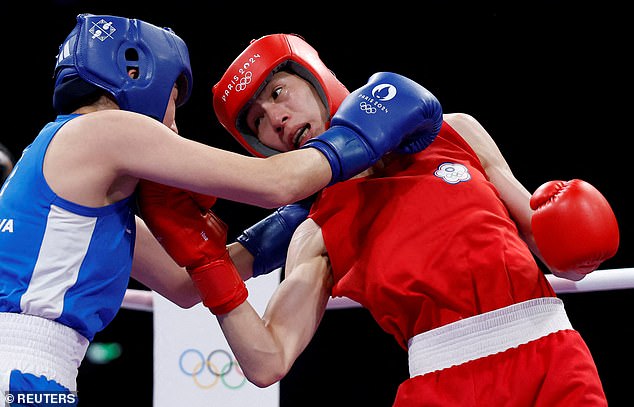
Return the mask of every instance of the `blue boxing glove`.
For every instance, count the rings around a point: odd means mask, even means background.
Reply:
[[[309,140],[301,148],[316,148],[324,154],[330,163],[333,175],[330,185],[348,179],[373,165],[386,153],[394,151],[401,153],[415,153],[423,150],[434,140],[440,130],[443,118],[441,105],[434,95],[415,82],[403,76],[388,72],[379,72],[370,77],[367,84],[348,95],[341,104],[331,121],[330,128],[320,135]]]
[[[279,208],[270,215],[244,231],[237,239],[254,257],[253,270],[253,277],[269,273],[274,270],[283,266],[286,260],[288,247],[294,232],[297,228],[307,217],[311,206],[314,201],[314,195],[303,200]]]

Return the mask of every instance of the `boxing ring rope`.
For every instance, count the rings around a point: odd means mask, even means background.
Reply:
[[[575,293],[601,291],[627,289],[634,288],[634,268],[623,268],[619,269],[611,269],[597,270],[589,274],[583,279],[577,282],[557,277],[551,274],[545,275],[557,294],[568,293]],[[152,312],[153,308],[152,291],[147,290],[127,289],[121,308],[126,309]],[[333,309],[359,307],[359,304],[345,297],[330,298],[327,309]]]

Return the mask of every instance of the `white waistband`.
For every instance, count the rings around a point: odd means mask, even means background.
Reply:
[[[8,374],[12,370],[18,370],[36,375],[42,375],[57,382],[72,391],[76,391],[76,379],[79,366],[85,355],[89,341],[84,337],[71,328],[51,320],[35,316],[15,313],[0,313],[0,373]]]
[[[543,337],[551,333],[572,328],[561,300],[554,297],[547,297],[530,300],[486,313],[471,317],[419,334],[410,339],[408,343],[408,353],[410,377],[426,374],[504,351]]]

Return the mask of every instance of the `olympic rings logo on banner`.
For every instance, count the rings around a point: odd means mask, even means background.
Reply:
[[[179,361],[179,367],[182,373],[192,378],[196,386],[202,389],[208,389],[212,388],[221,382],[226,388],[234,390],[241,388],[246,382],[246,378],[232,354],[222,349],[217,349],[209,353],[206,358],[200,350],[191,348],[183,351],[180,356]]]

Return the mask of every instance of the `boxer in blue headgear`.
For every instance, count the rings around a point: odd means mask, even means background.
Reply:
[[[132,111],[162,120],[173,85],[175,82],[179,89],[179,95],[175,105],[180,106],[189,98],[192,88],[192,75],[187,47],[181,38],[168,28],[160,28],[140,20],[111,16],[96,16],[88,14],[82,14],[77,17],[77,24],[61,46],[55,68],[55,87],[53,99],[54,108],[60,113],[69,113],[104,90],[113,97],[121,109]]]
[[[23,153],[0,190],[0,391],[12,397],[35,391],[62,392],[68,405],[73,400],[78,368],[94,335],[109,324],[120,307],[130,276],[184,308],[201,302],[220,313],[244,301],[247,291],[242,279],[252,276],[253,256],[238,243],[230,253],[243,259],[236,269],[227,256],[226,226],[208,211],[216,197],[273,208],[306,198],[330,183],[341,181],[370,166],[379,157],[399,145],[404,134],[365,132],[353,128],[324,133],[327,137],[302,149],[268,158],[254,158],[210,147],[179,136],[175,119],[176,108],[186,102],[192,90],[192,77],[187,46],[173,31],[138,20],[106,15],[80,14],[76,24],[59,49],[54,76],[55,81],[53,103],[58,116],[42,129]],[[160,204],[144,208],[159,221],[170,218],[173,211],[192,215],[158,241],[136,213],[136,192],[139,185],[161,186]],[[189,234],[206,239],[171,258],[163,247]]]

